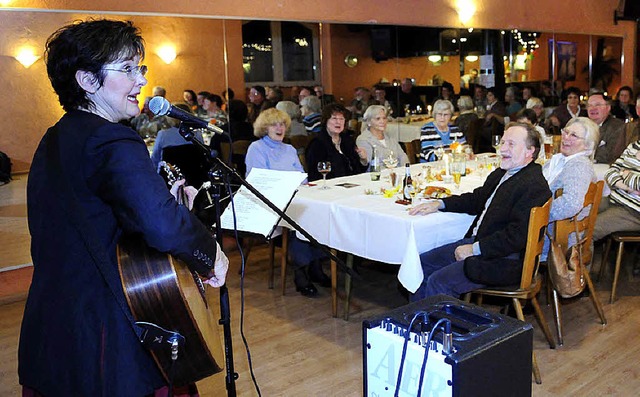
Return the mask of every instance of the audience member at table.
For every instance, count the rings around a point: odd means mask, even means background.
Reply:
[[[371,102],[372,105],[381,105],[385,107],[386,113],[388,117],[395,116],[397,113],[392,103],[386,99],[386,91],[384,85],[375,85],[373,90],[374,94],[373,99]]]
[[[440,94],[434,102],[434,106],[437,100],[446,100],[450,102],[454,107],[454,112],[458,111],[457,106],[456,108],[457,100],[455,94],[453,85],[447,81],[443,81],[443,82],[440,88]]]
[[[312,95],[311,89],[307,87],[301,87],[299,91],[298,98],[298,103],[299,103],[305,98],[309,96],[314,96],[316,95]]]
[[[219,95],[213,94],[208,94],[203,101],[203,109],[207,112],[206,117],[213,123],[219,126],[226,124],[228,122],[228,118],[225,112],[221,109],[222,103],[222,99]]]
[[[486,86],[480,85],[476,85],[474,88],[474,95],[473,100],[475,109],[479,116],[483,118],[488,109],[487,90]]]
[[[350,117],[349,111],[341,104],[334,103],[326,106],[322,112],[322,127],[320,132],[309,144],[305,153],[309,181],[314,181],[323,178],[317,170],[318,162],[331,162],[331,171],[327,175],[327,179],[358,174],[366,171],[368,164],[366,150],[357,147],[354,140],[345,130],[346,122]]]
[[[221,107],[224,111],[228,113],[229,109],[228,108],[230,101],[235,99],[235,93],[232,88],[228,88],[224,90],[223,90],[221,96],[223,100],[223,104]]]
[[[266,90],[266,99],[272,103],[272,104],[277,105],[277,103],[283,100],[284,100],[284,94],[281,88],[277,87],[267,87]]]
[[[476,112],[474,112],[474,105],[473,101],[471,97],[467,95],[463,95],[458,98],[457,103],[460,113],[456,119],[455,124],[464,135],[467,142],[475,138],[475,136],[469,139],[469,133],[475,133],[475,131],[471,131],[472,126],[476,125],[479,118]]]
[[[304,172],[296,150],[293,146],[282,142],[291,123],[290,117],[284,112],[275,108],[270,108],[262,112],[254,124],[255,135],[260,139],[252,143],[249,147],[246,157],[247,175],[255,168],[284,171],[295,171]],[[330,287],[330,278],[322,271],[321,260],[326,257],[322,250],[296,238],[293,231],[289,237],[289,256],[295,270],[294,282],[296,286],[296,290],[304,296],[315,296],[318,292],[311,280],[317,282],[324,287]]]
[[[326,94],[322,85],[315,85],[314,88],[315,95],[320,99],[321,107],[323,107],[328,104],[333,103],[335,102],[335,98],[334,95],[330,94]]]
[[[297,104],[299,104],[300,100],[299,96],[300,92],[300,86],[291,86],[289,90],[289,97],[286,99]]]
[[[373,154],[373,147],[375,147],[380,161],[391,156],[397,159],[399,165],[403,165],[410,162],[407,156],[398,142],[386,132],[387,120],[386,108],[381,105],[372,105],[368,107],[363,116],[363,123],[365,127],[361,134],[357,137],[356,141],[357,147],[366,150],[367,161],[370,162]]]
[[[554,221],[570,218],[579,213],[583,207],[584,198],[589,188],[591,182],[596,182],[597,178],[593,166],[593,159],[596,147],[599,141],[598,125],[586,117],[578,117],[570,120],[562,131],[562,142],[560,148],[560,153],[556,154],[543,165],[543,174],[548,183],[554,198],[550,211],[549,222],[549,234],[553,235],[553,229]],[[549,248],[549,241],[547,237],[541,260],[546,260]],[[570,234],[569,247],[573,246],[577,241],[575,234]],[[582,219],[589,214],[589,209],[585,209],[579,214],[578,219]],[[562,192],[560,196],[556,196],[558,190]]]
[[[435,153],[436,148],[440,146],[446,149],[455,141],[462,144],[466,142],[464,135],[455,125],[450,125],[450,121],[453,115],[454,107],[448,100],[437,100],[433,106],[433,111],[434,121],[431,121],[422,126],[420,140],[421,147],[420,162],[429,162],[436,161],[437,157]]]
[[[521,109],[516,116],[516,121],[523,123],[528,123],[534,126],[540,135],[540,139],[541,143],[545,143],[544,142],[546,135],[544,128],[539,125],[538,126],[537,117],[535,113],[532,109]],[[541,150],[538,159],[544,162],[545,158],[544,150]]]
[[[520,282],[523,260],[528,237],[527,233],[530,211],[534,207],[543,205],[552,195],[542,173],[541,166],[534,161],[540,149],[539,133],[529,124],[510,122],[503,136],[500,152],[502,158],[501,167],[490,174],[483,185],[472,192],[419,204],[409,211],[409,215],[423,215],[439,211],[465,213],[476,216],[471,226],[463,239],[421,254],[420,258],[424,274],[424,280],[411,299],[417,300],[438,294],[445,294],[455,297],[481,287],[514,285]]]
[[[611,113],[615,117],[625,121],[638,119],[638,116],[633,101],[634,96],[632,87],[627,86],[622,86],[618,91],[616,95],[616,99],[613,104],[612,108]]]
[[[300,107],[296,104],[290,101],[281,101],[276,104],[276,109],[284,112],[290,117],[291,121],[290,126],[287,131],[287,137],[299,135],[308,135],[304,125],[300,122],[300,118],[301,112]]]
[[[371,93],[369,89],[365,87],[357,87],[354,91],[354,97],[350,104],[347,108],[351,113],[352,119],[360,119],[369,105],[371,98]]]
[[[525,107],[526,109],[530,109],[534,111],[536,115],[537,121],[536,125],[544,127],[545,123],[545,111],[543,102],[540,98],[536,97],[532,97],[527,100]]]
[[[539,97],[543,102],[545,107],[554,107],[560,105],[560,99],[558,95],[554,92],[552,84],[550,81],[543,81],[541,84],[541,92]]]
[[[508,86],[505,91],[505,99],[506,107],[505,111],[507,116],[511,119],[511,118],[515,119],[517,114],[523,107],[520,101],[520,96],[519,89],[515,86]],[[503,116],[496,116],[502,124],[506,124],[509,121],[501,117]]]
[[[423,102],[417,94],[413,92],[413,84],[412,79],[408,78],[404,78],[401,82],[399,96],[399,102],[396,107],[397,111],[397,117],[402,117],[407,116],[406,112],[407,108],[410,112],[425,113],[427,110]],[[417,111],[418,108],[421,111]]]
[[[611,108],[610,100],[601,92],[595,92],[590,95],[587,103],[588,117],[596,123],[599,127],[600,141],[596,150],[595,157],[596,163],[612,164],[621,155],[626,146],[626,123],[622,120],[615,118],[610,114]]]
[[[162,159],[162,151],[168,147],[170,147],[190,144],[192,143],[183,138],[179,131],[180,120],[179,120],[167,116],[167,127],[159,130],[155,139],[151,156],[151,160],[156,168],[157,169],[159,163]],[[191,113],[190,107],[186,104],[182,103],[177,103],[172,105],[188,113]],[[195,138],[202,142],[203,142],[202,129],[195,129]]]
[[[194,113],[199,117],[204,119],[207,118],[207,112],[202,107],[204,100],[204,98],[210,94],[210,92],[206,91],[199,91],[196,98],[198,105],[196,111]]]
[[[152,95],[153,97],[158,96],[160,96],[164,98],[166,97],[166,89],[162,86],[154,86],[152,90]]]
[[[611,189],[610,195],[601,201],[599,212],[594,229],[593,240],[598,241],[614,232],[640,232],[640,140],[629,144],[621,155],[611,166],[605,175],[605,180]]]
[[[266,92],[264,87],[259,85],[254,85],[249,91],[249,102],[247,105],[249,112],[248,116],[248,120],[251,124],[256,120],[261,111],[275,106],[275,104],[270,101],[266,99]]]
[[[308,134],[312,135],[317,134],[321,131],[322,125],[321,102],[319,98],[315,96],[307,96],[300,101],[300,110],[303,117],[302,122]]]
[[[558,130],[564,128],[564,127],[570,119],[578,117],[586,117],[587,113],[586,109],[580,107],[580,97],[581,93],[578,88],[573,86],[566,89],[567,98],[566,103],[563,103],[556,107],[552,113],[548,118],[548,123]]]
[[[221,127],[228,132],[233,142],[241,140],[247,140],[252,141],[256,139],[253,131],[253,126],[245,120],[247,120],[248,109],[246,105],[243,101],[236,99],[232,99],[229,103],[229,122],[227,126]]]
[[[192,90],[186,88],[183,92],[183,98],[184,102],[188,105],[192,113],[196,111],[198,106],[197,97],[196,93]]]
[[[534,97],[535,97],[535,91],[533,87],[531,86],[524,86],[522,89],[522,103],[526,104],[528,100]]]

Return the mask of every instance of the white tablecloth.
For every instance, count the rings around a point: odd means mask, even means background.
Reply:
[[[390,188],[390,182],[386,176],[390,171],[384,170],[382,181],[372,182],[368,173],[350,177],[338,178],[327,181],[331,189],[321,190],[322,181],[318,181],[317,186],[301,186],[294,199],[287,210],[287,214],[321,243],[333,248],[370,259],[391,264],[400,264],[398,279],[409,291],[414,292],[420,285],[424,277],[419,257],[421,253],[462,238],[473,220],[472,215],[440,212],[423,216],[410,216],[407,212],[408,206],[394,203],[397,198],[386,198],[382,195],[365,195],[365,188],[379,191],[380,187]],[[484,178],[475,173],[462,178],[460,191],[469,191],[482,184]],[[335,185],[346,182],[357,184],[357,187],[347,188]],[[419,173],[422,165],[412,165],[412,175]],[[397,168],[396,173],[400,176],[404,175],[404,168]],[[433,185],[446,186],[441,182],[434,182]],[[445,185],[455,193],[453,185]]]
[[[425,121],[412,122],[408,124],[404,122],[398,121],[392,121],[387,124],[386,131],[391,137],[396,139],[399,142],[410,142],[420,138],[420,133],[421,127],[427,122]]]

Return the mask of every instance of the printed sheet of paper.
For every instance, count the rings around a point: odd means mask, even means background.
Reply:
[[[307,178],[307,174],[295,171],[281,171],[253,168],[245,180],[280,209],[284,210],[299,185]],[[246,188],[243,186],[235,193],[234,198],[237,226],[237,230],[259,234],[266,236],[270,234],[280,216],[271,209]],[[226,208],[221,217],[221,225],[223,229],[234,230],[233,207],[230,203]]]

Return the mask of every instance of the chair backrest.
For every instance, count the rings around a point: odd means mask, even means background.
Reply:
[[[405,151],[408,157],[411,164],[415,164],[419,162],[420,146],[420,141],[421,140],[417,139],[412,141],[404,143],[405,149]]]
[[[635,142],[638,138],[638,134],[640,131],[640,124],[638,121],[634,121],[626,124],[625,131],[626,145],[628,145],[633,142]]]
[[[576,232],[576,227],[579,234],[585,238],[583,253],[583,262],[585,265],[591,262],[592,253],[590,248],[592,244],[593,233],[604,186],[604,181],[601,180],[596,183],[591,183],[583,201],[583,208],[590,207],[589,214],[584,218],[575,222],[573,218],[556,221],[555,226],[555,238],[560,244],[565,252],[568,248],[569,235]]]
[[[552,198],[550,198],[543,206],[532,208],[530,213],[528,231],[528,235],[520,286],[521,289],[528,289],[532,282],[538,271],[540,255],[542,254],[544,244],[545,234],[548,222]]]
[[[234,156],[235,155],[246,155],[248,150],[248,148],[252,142],[253,141],[245,140],[237,140],[232,143],[232,148]]]

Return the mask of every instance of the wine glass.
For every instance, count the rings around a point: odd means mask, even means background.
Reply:
[[[389,152],[388,156],[383,159],[383,162],[386,168],[390,170],[389,175],[391,181],[392,187],[392,188],[395,187],[396,178],[391,175],[394,174],[393,168],[394,169],[398,164],[398,159],[395,155],[393,151],[389,151]]]
[[[326,177],[329,172],[331,172],[331,163],[328,161],[319,161],[317,165],[317,170],[322,174],[323,180],[323,186],[319,189],[321,189],[325,190],[330,188],[326,183]]]
[[[499,153],[499,149],[501,140],[501,136],[499,135],[492,135],[492,145],[496,152],[497,153]]]
[[[464,167],[466,167],[466,162],[461,159],[456,156],[453,160],[451,164],[451,171],[456,188],[456,190],[460,190],[461,177],[464,172]]]

